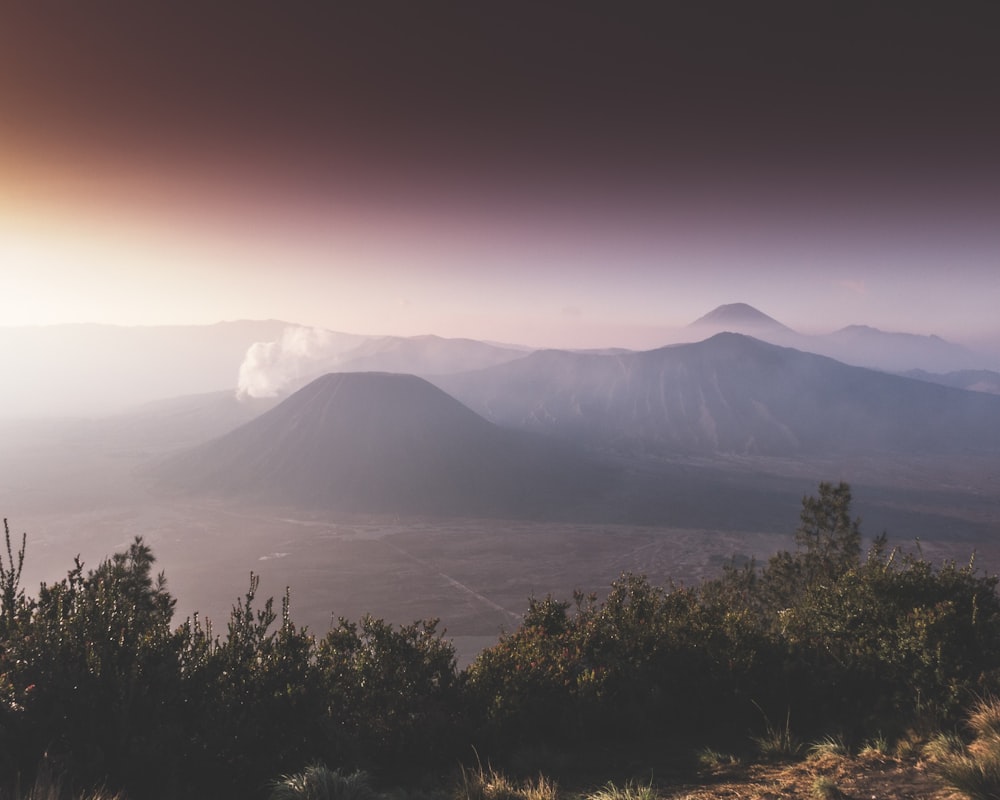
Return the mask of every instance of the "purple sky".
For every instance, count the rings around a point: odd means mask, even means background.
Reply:
[[[697,10],[568,3],[515,4],[336,4],[64,4],[50,13],[26,2],[0,12],[0,322],[209,323],[220,319],[272,317],[355,332],[452,335],[534,344],[649,346],[722,302],[748,302],[800,331],[824,331],[855,323],[962,339],[1000,330],[1000,106],[995,85],[1000,59],[986,5],[924,10],[886,4],[697,4]]]

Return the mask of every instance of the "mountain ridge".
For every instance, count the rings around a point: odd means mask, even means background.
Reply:
[[[596,448],[636,453],[717,453],[785,455],[852,451],[937,452],[1000,447],[1000,403],[994,398],[847,365],[828,357],[770,344],[738,333],[722,333],[698,343],[671,346],[620,356],[579,355],[563,351],[543,351],[506,365],[436,380],[436,384],[499,425],[549,434]]]

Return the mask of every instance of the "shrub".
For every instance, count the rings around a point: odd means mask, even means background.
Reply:
[[[15,711],[7,725],[17,733],[16,769],[26,775],[44,756],[81,785],[98,786],[106,780],[114,785],[163,786],[169,779],[180,750],[174,720],[179,701],[176,671],[172,666],[175,641],[169,625],[174,603],[162,574],[153,579],[153,554],[139,537],[127,548],[85,574],[79,560],[63,581],[41,586],[37,600],[19,600],[14,618],[4,610],[8,626],[0,670],[6,680],[6,707]]]
[[[208,796],[257,794],[277,774],[287,773],[323,753],[323,701],[318,676],[313,665],[314,637],[291,621],[289,592],[283,598],[280,625],[271,598],[258,605],[259,576],[251,574],[248,592],[233,606],[225,639],[215,637],[210,626],[204,626],[194,617],[179,628],[181,642],[179,660],[184,699],[183,729],[189,733],[185,748],[185,775]]]
[[[437,629],[437,621],[419,621],[398,628],[367,615],[357,624],[344,620],[321,641],[316,649],[315,664],[322,691],[326,730],[331,750],[340,762],[396,776],[412,774],[454,762],[460,747],[466,743],[453,645]]]

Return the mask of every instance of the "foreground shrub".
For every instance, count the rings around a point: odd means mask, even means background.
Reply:
[[[733,723],[739,719],[738,702],[745,676],[756,673],[762,648],[742,645],[753,638],[752,622],[745,614],[702,602],[697,591],[681,588],[662,589],[651,585],[644,577],[625,574],[613,584],[604,602],[577,594],[571,615],[570,604],[551,599],[532,600],[522,625],[479,656],[465,673],[472,707],[483,714],[481,735],[488,744],[502,753],[526,746],[558,743],[584,749],[673,735],[695,742],[723,720]]]
[[[138,537],[125,552],[118,553],[86,574],[79,560],[63,581],[41,586],[37,599],[16,598],[12,614],[9,605],[11,593],[5,590],[4,610],[7,632],[0,659],[7,709],[14,712],[3,722],[16,740],[15,763],[8,766],[24,776],[43,760],[84,786],[132,784],[153,794],[157,786],[167,786],[181,752],[175,716],[181,702],[174,656],[176,640],[169,626],[174,604],[162,574],[153,578],[151,549]]]
[[[458,751],[468,745],[455,662],[455,647],[438,630],[436,621],[419,621],[399,628],[367,615],[357,624],[343,620],[319,642],[315,655],[315,667],[323,699],[325,735],[336,761],[396,778],[408,778],[443,765],[454,765]]]
[[[224,638],[195,615],[175,630],[169,626],[174,604],[163,576],[153,577],[153,555],[141,539],[87,573],[79,561],[62,582],[41,586],[37,599],[26,597],[19,585],[24,546],[15,554],[8,531],[6,555],[0,549],[0,787],[29,785],[40,762],[48,765],[73,788],[110,786],[142,799],[265,797],[275,775],[293,773],[314,760],[416,773],[443,761],[453,765],[457,750],[448,743],[463,736],[454,651],[430,621],[397,628],[368,616],[358,625],[344,621],[320,643],[292,622],[287,592],[278,618],[271,601],[257,599],[258,577],[251,575],[249,592],[234,605]]]

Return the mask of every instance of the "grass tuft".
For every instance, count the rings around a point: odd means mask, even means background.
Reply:
[[[763,735],[750,738],[757,747],[760,757],[767,761],[779,761],[797,758],[801,754],[803,746],[801,741],[792,733],[790,725],[790,710],[786,715],[784,727],[774,727],[761,708],[757,706],[764,717],[766,730]]]
[[[713,771],[740,765],[740,761],[736,756],[718,751],[711,748],[704,748],[696,754],[697,763],[700,769]]]
[[[979,700],[974,706],[968,717],[968,726],[977,738],[1000,738],[1000,699],[992,697],[986,697]]]
[[[921,756],[929,762],[940,762],[956,756],[966,755],[966,744],[956,732],[942,732],[931,738],[922,749]]]
[[[897,740],[894,747],[894,754],[897,758],[904,759],[915,758],[920,756],[926,744],[926,739],[921,735],[915,731],[909,731]]]
[[[453,800],[557,800],[559,792],[556,782],[542,775],[535,779],[518,783],[491,767],[485,768],[480,764],[476,769],[461,768],[460,779],[452,795]]]
[[[25,789],[21,787],[19,781],[9,793],[0,789],[0,798],[16,800],[65,800],[71,796],[75,800],[124,800],[124,796],[116,792],[111,792],[105,789],[99,789],[80,794],[71,794],[68,789],[64,787],[63,782],[59,775],[52,772],[44,764],[39,769],[32,785]]]
[[[370,785],[368,775],[363,772],[357,772],[346,775],[316,763],[298,773],[284,776],[274,783],[269,796],[270,800],[375,800],[376,794]]]
[[[656,791],[653,787],[652,780],[648,785],[629,780],[622,788],[610,782],[600,789],[585,795],[585,800],[657,800],[658,796]]]
[[[541,774],[533,781],[529,780],[522,784],[521,793],[522,800],[557,800],[559,794],[558,790],[558,786],[556,782]]]
[[[880,734],[864,742],[858,754],[860,758],[870,760],[885,760],[889,755],[889,743],[887,739],[884,735]]]
[[[842,737],[838,736],[828,736],[810,745],[807,752],[808,758],[815,759],[830,757],[834,757],[841,758],[849,756],[849,750]]]
[[[986,698],[978,702],[969,715],[968,724],[974,736],[973,741],[967,745],[955,734],[943,734],[934,738],[924,750],[931,768],[950,786],[974,800],[996,800],[1000,795],[1000,714],[1000,701],[994,698]]]
[[[813,782],[811,789],[812,796],[820,800],[839,800],[845,797],[843,793],[832,779],[826,776],[818,776]]]

